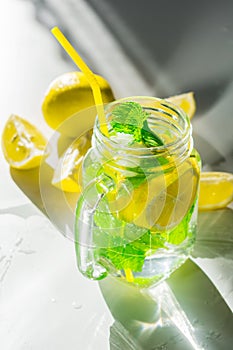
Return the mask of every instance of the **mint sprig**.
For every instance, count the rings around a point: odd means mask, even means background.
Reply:
[[[97,210],[94,216],[95,229],[94,230],[94,240],[96,245],[103,248],[99,248],[98,255],[107,259],[115,266],[115,268],[120,270],[128,268],[135,272],[141,271],[148,251],[155,251],[160,248],[164,248],[165,238],[158,234],[151,233],[150,230],[137,226],[132,223],[128,223],[116,218],[110,213],[101,212]]]
[[[149,127],[147,120],[147,118],[151,115],[143,109],[141,105],[132,101],[128,101],[130,102],[125,102],[120,104],[116,106],[112,112],[113,120],[112,118],[111,125],[115,131],[133,135],[135,142],[141,142],[148,147],[162,146],[163,142],[160,137],[153,132]]]
[[[144,264],[145,259],[148,252],[154,252],[160,248],[164,248],[165,239],[161,235],[157,234],[152,234],[149,229],[146,233],[139,238],[135,240],[130,243],[124,243],[120,245],[114,247],[112,238],[108,237],[110,243],[110,247],[106,248],[100,248],[99,256],[106,257],[116,268],[120,270],[128,268],[135,272],[140,272]]]

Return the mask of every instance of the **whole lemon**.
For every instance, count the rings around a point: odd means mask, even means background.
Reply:
[[[91,88],[86,78],[82,72],[76,71],[66,73],[58,77],[53,81],[52,81],[47,90],[42,105],[42,111],[46,122],[51,128],[56,129],[60,127],[62,123],[70,117],[76,114],[78,117],[79,112],[91,107],[94,114],[96,114],[95,108],[93,108],[95,104]],[[114,96],[111,88],[108,82],[102,77],[96,74],[95,76],[100,87],[103,103],[108,103],[114,101]],[[76,136],[71,128],[65,127],[61,129],[70,136]],[[87,113],[87,117],[85,119],[90,119],[90,113]],[[89,124],[93,125],[93,120],[91,120]],[[80,115],[84,115],[81,112]],[[79,123],[78,119],[76,123]]]

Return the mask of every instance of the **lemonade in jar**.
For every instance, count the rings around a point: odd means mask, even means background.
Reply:
[[[99,280],[110,274],[124,281],[140,287],[146,287],[153,285],[166,278],[188,258],[195,240],[197,220],[197,206],[200,171],[200,156],[193,147],[192,130],[188,116],[179,108],[168,101],[151,97],[130,97],[113,102],[105,106],[106,123],[104,132],[96,118],[92,140],[92,146],[84,158],[82,173],[82,192],[77,204],[75,228],[75,238],[78,267],[82,274],[91,279]]]

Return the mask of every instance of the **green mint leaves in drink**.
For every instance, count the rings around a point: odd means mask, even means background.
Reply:
[[[94,223],[99,228],[96,228],[95,243],[98,246],[105,246],[105,248],[100,248],[100,256],[107,258],[119,270],[128,268],[135,272],[139,272],[141,271],[148,251],[153,252],[160,248],[164,248],[165,238],[160,235],[155,233],[151,233],[151,231],[145,228],[137,226],[132,223],[126,223],[117,218],[112,214],[96,210],[94,217]]]
[[[113,120],[112,118],[111,124],[112,128],[117,132],[129,134],[133,135],[134,141],[143,143],[147,147],[151,147],[162,146],[163,142],[160,137],[153,132],[149,127],[147,119],[151,115],[144,110],[140,104],[132,101],[128,101],[130,102],[125,102],[120,104],[116,106],[112,112]]]

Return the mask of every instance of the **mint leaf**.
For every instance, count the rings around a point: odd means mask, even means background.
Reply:
[[[114,118],[113,122],[118,124],[122,124],[123,126],[127,125],[127,126],[132,128],[136,127],[140,129],[143,127],[143,123],[149,115],[148,113],[144,111],[141,105],[135,102],[125,102],[116,106],[112,112],[112,114]]]
[[[147,178],[145,174],[140,175],[142,176],[138,176],[128,177],[127,179],[132,185],[134,189],[139,187]]]
[[[165,248],[165,238],[158,234],[151,234],[149,229],[144,235],[134,241],[133,242],[114,247],[104,248],[100,249],[100,256],[103,256],[110,260],[113,265],[119,270],[129,268],[135,272],[140,272],[144,264],[144,261],[148,252],[155,251],[160,248]]]
[[[140,104],[133,102],[125,102],[115,107],[112,113],[112,114],[114,118],[111,122],[111,125],[115,131],[128,134],[132,134],[134,138],[134,141],[139,142],[141,141],[141,129],[143,125],[144,120],[147,118],[147,113],[143,111],[143,110]]]
[[[122,221],[118,219],[109,212],[104,212],[97,210],[96,209],[94,216],[94,221],[97,226],[101,227],[101,229],[116,229],[121,227],[122,225]]]
[[[147,119],[150,115],[148,112],[144,111],[141,105],[135,102],[126,102],[120,104],[116,106],[112,112],[113,118],[111,125],[114,130],[118,132],[130,134],[134,135],[134,141],[138,142],[142,142],[148,147],[152,147],[159,146],[163,145],[163,142],[159,136],[152,132],[148,125]]]
[[[152,147],[161,146],[163,145],[163,142],[160,137],[153,132],[151,130],[148,125],[148,123],[146,119],[143,123],[143,127],[141,130],[141,135],[143,143],[148,147]]]
[[[164,248],[165,238],[158,234],[149,232],[150,230],[137,226],[131,223],[126,223],[116,218],[109,213],[97,212],[94,218],[95,222],[94,237],[94,241],[97,247],[99,247],[98,252],[98,257],[104,257],[114,265],[116,269],[124,269],[129,268],[133,271],[137,272],[141,271],[143,266],[146,255],[153,252],[159,248]]]
[[[190,220],[194,210],[196,201],[194,201],[194,203],[191,207],[188,212],[182,220],[169,234],[168,242],[172,244],[173,244],[177,245],[181,243],[185,240],[189,233],[189,226]]]
[[[129,243],[129,239],[140,237],[144,230],[142,228],[138,227],[133,224],[128,224],[123,221],[119,220],[109,213],[100,212],[96,211],[94,218],[95,225],[97,225],[94,230],[94,241],[97,247],[101,247],[98,250],[98,256],[107,258],[115,268],[119,270],[129,268],[135,271],[141,271],[143,264],[144,264],[145,254],[144,250],[139,245],[135,248],[134,243],[135,242]]]
[[[136,248],[140,247],[140,249],[146,252],[149,250],[156,250],[159,248],[165,248],[166,239],[159,234],[153,233],[152,234],[150,230],[148,230],[145,234],[135,241],[133,243],[134,247]]]
[[[95,232],[94,239],[100,235],[102,235],[102,242],[105,241],[105,246],[110,247],[121,245],[130,244],[135,241],[141,237],[147,232],[147,228],[140,227],[132,223],[128,223],[124,221],[119,219],[115,215],[111,214],[113,213],[96,210],[94,216]],[[100,241],[99,237],[98,239],[99,243]]]
[[[133,271],[141,271],[144,263],[145,255],[144,251],[140,249],[135,248],[132,244],[125,244],[127,245],[112,248],[102,249],[102,254],[100,255],[103,255],[110,260],[115,267],[119,270],[129,268]]]

